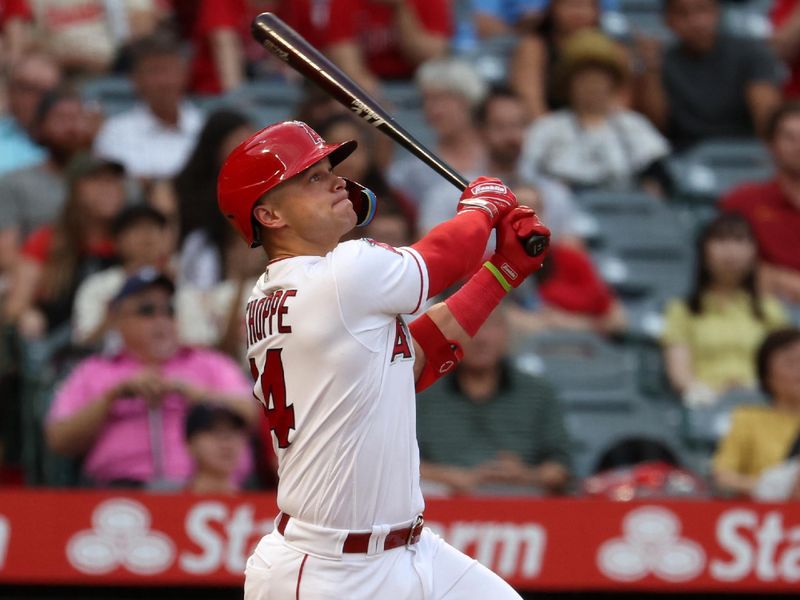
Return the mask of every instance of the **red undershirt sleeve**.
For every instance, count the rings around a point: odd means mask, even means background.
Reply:
[[[475,272],[484,257],[487,242],[492,230],[491,224],[487,216],[482,211],[465,211],[458,214],[453,218],[438,225],[420,240],[411,246],[415,250],[421,255],[427,268],[429,281],[428,298],[432,298],[454,284]]]

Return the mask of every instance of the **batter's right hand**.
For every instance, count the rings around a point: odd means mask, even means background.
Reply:
[[[497,228],[497,243],[495,252],[489,261],[511,287],[518,287],[527,276],[541,269],[547,250],[536,256],[531,256],[526,253],[523,244],[527,239],[534,235],[550,238],[550,230],[541,222],[533,209],[524,206],[515,208],[500,221]]]
[[[518,201],[514,194],[500,179],[484,177],[482,176],[471,182],[461,195],[456,212],[475,210],[483,211],[490,219],[493,228],[505,215],[518,206]]]

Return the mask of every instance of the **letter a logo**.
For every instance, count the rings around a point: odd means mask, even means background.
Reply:
[[[408,339],[407,329],[399,315],[396,319],[396,324],[395,339],[392,357],[390,362],[394,362],[399,355],[402,361],[403,360],[412,358],[412,354]]]

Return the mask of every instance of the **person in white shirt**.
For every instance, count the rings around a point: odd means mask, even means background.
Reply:
[[[114,344],[115,340],[107,338],[109,322],[108,306],[130,275],[145,267],[151,267],[162,270],[167,267],[175,247],[167,227],[167,219],[158,211],[146,204],[135,204],[124,209],[114,220],[112,231],[120,264],[100,271],[87,277],[77,289],[71,318],[73,344],[86,347]]]
[[[130,110],[111,117],[103,125],[94,142],[94,151],[98,156],[123,164],[130,175],[142,179],[163,179],[172,177],[182,168],[195,144],[204,120],[201,111],[185,100],[185,94],[188,78],[187,62],[177,41],[165,34],[155,34],[138,40],[131,47],[134,85],[141,102]]]
[[[423,525],[414,394],[451,370],[462,356],[460,345],[471,338],[508,291],[541,266],[544,255],[528,256],[520,242],[535,234],[545,240],[550,236],[531,208],[519,207],[513,193],[498,179],[478,178],[462,193],[455,216],[409,247],[396,248],[366,238],[338,243],[357,224],[367,224],[374,213],[375,195],[358,183],[334,175],[333,168],[356,149],[354,140],[330,146],[305,123],[294,121],[267,126],[236,148],[223,165],[218,184],[219,209],[250,246],[263,247],[270,262],[251,293],[246,311],[248,355],[256,395],[267,415],[278,462],[278,515],[274,531],[263,538],[246,564],[245,600],[325,599],[329,598],[415,600],[519,599],[519,595],[498,576],[443,541]],[[401,315],[415,314],[425,301],[474,272],[472,278],[445,302],[437,303],[407,326]],[[480,268],[487,239],[495,228],[498,240],[496,253]]]
[[[621,106],[621,94],[627,75],[627,67],[616,44],[597,31],[585,29],[566,40],[557,72],[568,104],[567,108],[543,116],[534,121],[527,131],[519,164],[520,174],[525,181],[534,181],[543,176],[558,180],[576,190],[596,188],[627,190],[642,186],[654,193],[661,193],[666,184],[666,171],[662,161],[671,151],[667,141],[644,116]]]

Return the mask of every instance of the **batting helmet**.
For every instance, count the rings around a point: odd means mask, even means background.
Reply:
[[[352,140],[332,145],[325,142],[320,135],[305,123],[298,121],[286,121],[265,127],[237,146],[226,159],[221,169],[218,181],[218,204],[222,213],[253,248],[259,245],[252,215],[254,205],[268,191],[327,157],[334,167],[345,159],[357,148],[357,142]],[[375,196],[368,189],[348,181],[347,186],[357,217],[357,225],[367,224],[374,213]]]

